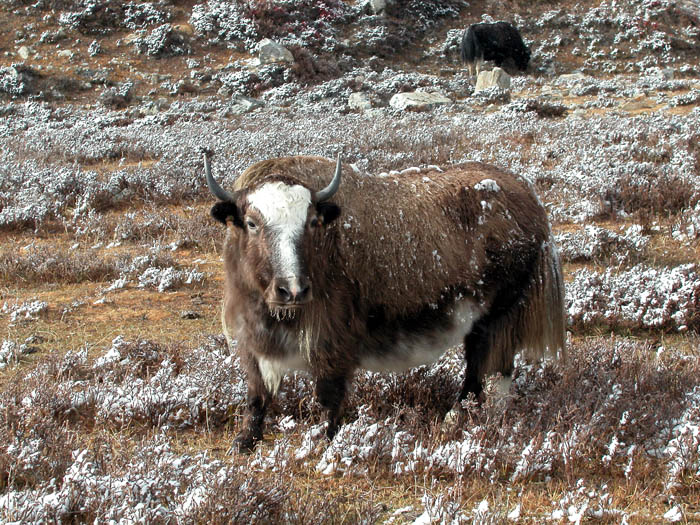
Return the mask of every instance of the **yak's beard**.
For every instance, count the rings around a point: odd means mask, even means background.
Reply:
[[[268,305],[270,316],[279,322],[286,322],[291,323],[287,326],[297,333],[296,334],[300,351],[310,364],[311,361],[311,354],[318,344],[319,329],[321,325],[321,321],[320,316],[322,312],[319,308],[294,306],[290,307]]]

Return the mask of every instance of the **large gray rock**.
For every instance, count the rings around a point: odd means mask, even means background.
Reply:
[[[403,110],[410,110],[419,111],[431,109],[437,106],[442,105],[451,104],[452,100],[438,92],[406,92],[396,94],[391,98],[389,103],[392,108]]]
[[[511,81],[511,77],[502,69],[498,67],[494,67],[492,71],[481,71],[478,75],[474,93],[494,87],[507,91],[510,89]]]
[[[17,53],[23,60],[27,60],[29,57],[30,52],[28,47],[26,46],[22,46],[18,49]]]
[[[384,12],[386,8],[387,4],[387,0],[368,0],[367,4],[368,4],[373,14],[380,14]]]
[[[563,74],[559,75],[557,79],[557,84],[563,84],[570,85],[579,84],[586,80],[587,76],[581,72],[573,72],[575,73]]]
[[[235,103],[230,109],[232,113],[241,114],[248,113],[254,110],[259,108],[264,107],[264,103],[257,99],[241,95],[239,95],[234,99]]]
[[[354,109],[363,110],[371,109],[372,105],[371,101],[369,97],[366,93],[358,92],[354,92],[349,96],[348,101],[348,105],[350,109]]]
[[[294,63],[294,58],[291,52],[286,48],[273,40],[265,38],[258,43],[258,57],[261,65],[273,63]]]

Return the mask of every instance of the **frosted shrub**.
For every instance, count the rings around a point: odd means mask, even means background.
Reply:
[[[48,310],[48,303],[44,301],[34,300],[35,301],[24,302],[21,304],[10,305],[6,302],[0,311],[4,314],[9,314],[10,322],[12,324],[22,321],[31,321],[36,320],[38,315]]]
[[[700,387],[695,387],[692,392],[688,392],[685,397],[685,406],[680,418],[674,422],[671,432],[672,438],[664,450],[664,454],[667,461],[667,487],[671,488],[678,485],[682,476],[687,475],[696,477],[700,475]]]
[[[623,235],[618,234],[610,230],[593,225],[586,225],[584,229],[574,232],[568,232],[554,235],[562,260],[569,262],[590,261],[600,261],[612,258],[620,262],[625,262],[636,259],[642,255],[649,241],[649,237],[642,233],[642,226],[634,225],[627,228]]]
[[[33,74],[31,69],[25,66],[19,65],[13,65],[9,67],[4,67],[0,66],[0,93],[6,93],[13,96],[20,96],[29,94],[32,89],[32,84]]]
[[[570,322],[576,325],[602,324],[613,326],[623,325],[638,328],[672,328],[680,331],[699,326],[698,312],[700,307],[700,280],[694,264],[687,264],[676,267],[657,269],[640,264],[626,271],[618,272],[610,268],[603,273],[582,269],[575,272],[573,282],[566,284],[566,301]]]
[[[170,24],[164,24],[154,29],[144,37],[140,37],[134,40],[133,44],[139,53],[155,57],[164,57],[176,55],[183,55],[189,53],[190,47],[183,35],[175,31]]]

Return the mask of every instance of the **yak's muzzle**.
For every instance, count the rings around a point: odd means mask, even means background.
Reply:
[[[269,285],[267,296],[269,305],[288,307],[291,306],[300,306],[305,304],[312,300],[312,295],[311,282],[309,278],[303,276],[301,277],[275,278]]]

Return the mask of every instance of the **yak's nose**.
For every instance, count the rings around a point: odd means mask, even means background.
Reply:
[[[303,304],[311,300],[312,296],[310,279],[306,277],[292,277],[288,278],[279,278],[274,281],[274,290],[276,302],[287,305],[299,304]]]

